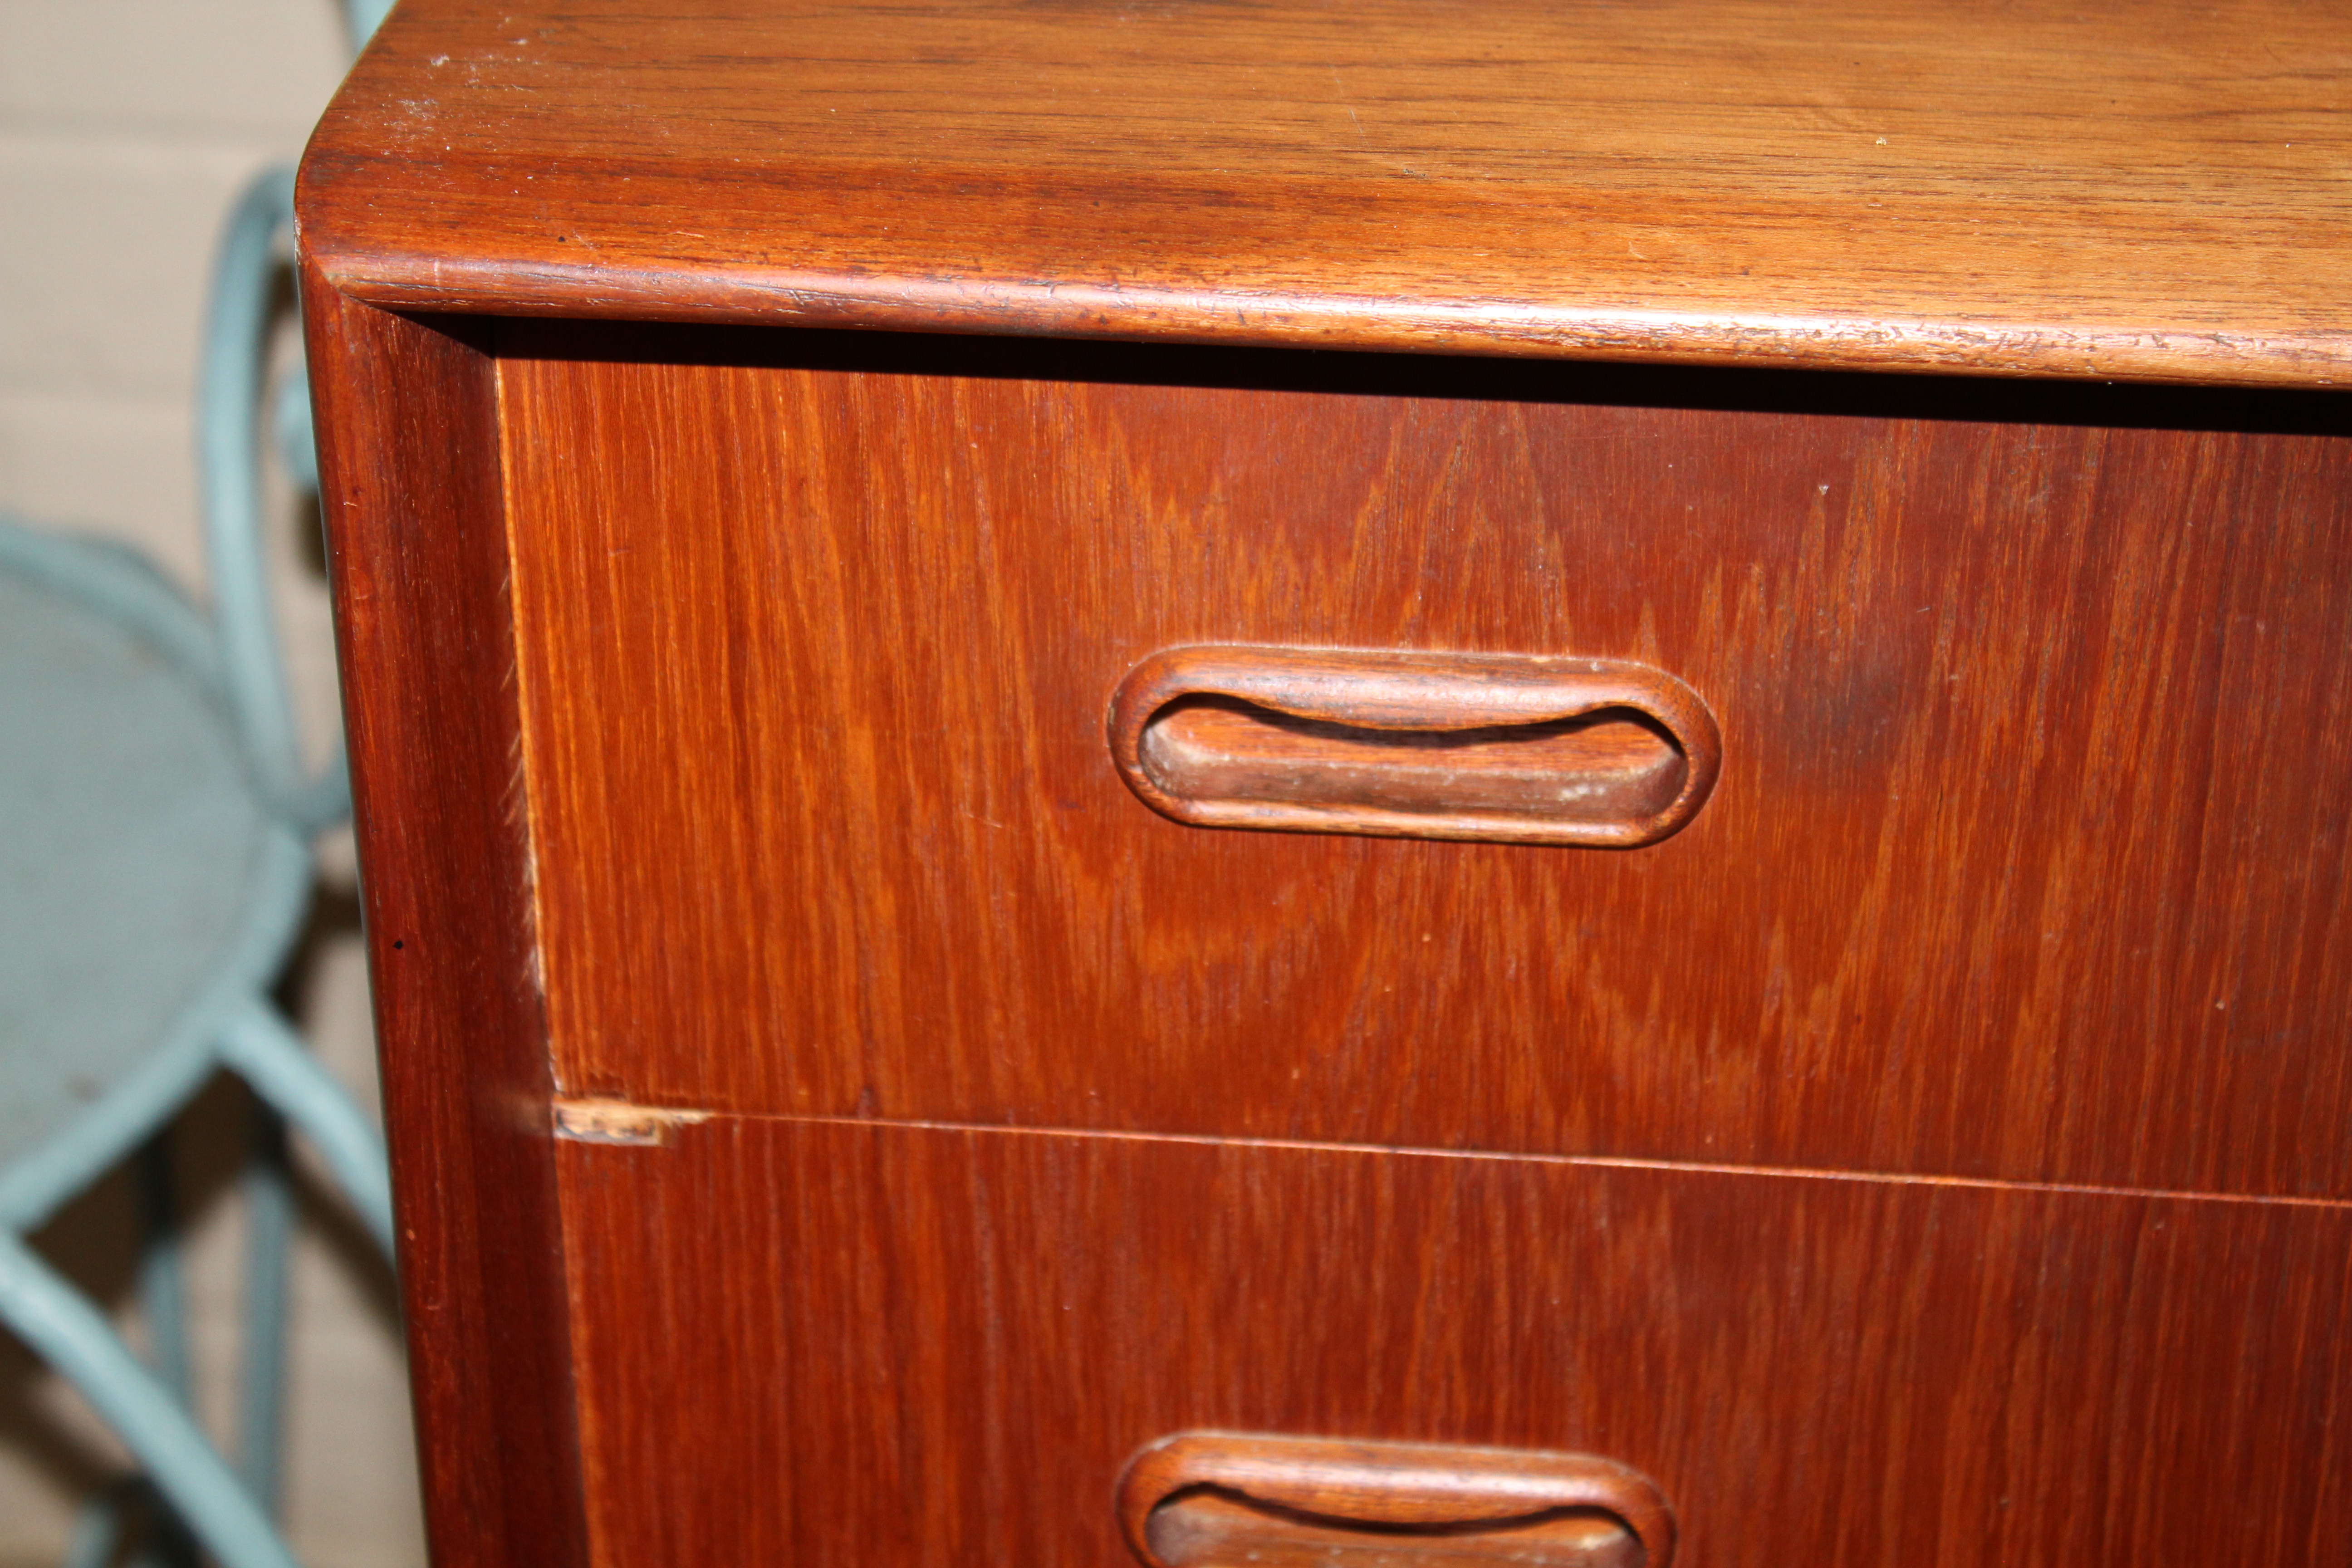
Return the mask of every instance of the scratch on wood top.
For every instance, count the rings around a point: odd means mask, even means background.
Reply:
[[[672,1128],[696,1124],[710,1119],[708,1111],[638,1106],[626,1101],[611,1100],[557,1100],[553,1105],[556,1137],[576,1142],[635,1146],[656,1146],[667,1143]]]

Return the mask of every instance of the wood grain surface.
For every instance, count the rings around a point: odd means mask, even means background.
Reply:
[[[341,298],[312,273],[304,289],[316,407],[374,1001],[399,1235],[399,1258],[431,1549],[436,1568],[566,1568],[586,1563],[550,1123],[551,1073],[530,913],[493,382],[483,322],[408,321]]]
[[[1282,1510],[1261,1510],[1212,1487],[1165,1502],[1150,1519],[1139,1554],[1148,1568],[1223,1568],[1246,1563],[1253,1568],[1650,1568],[1654,1561],[1626,1527],[1603,1511],[1576,1509],[1494,1531],[1365,1531]]]
[[[1194,1428],[1558,1449],[1612,1457],[1655,1479],[1680,1521],[1678,1568],[2078,1568],[2082,1566],[2331,1568],[2351,1528],[2351,1213],[2339,1206],[1177,1142],[719,1118],[651,1148],[565,1143],[560,1152],[596,1562],[602,1564],[793,1563],[811,1568],[986,1559],[1050,1568],[1122,1564],[1113,1486],[1142,1444]]]
[[[1486,1551],[1464,1552],[1461,1564],[1555,1562],[1591,1568],[1591,1558],[1632,1568],[1670,1568],[1676,1537],[1671,1510],[1648,1478],[1613,1460],[1595,1456],[1467,1445],[1382,1443],[1213,1431],[1173,1434],[1142,1447],[1121,1473],[1115,1494],[1121,1533],[1149,1568],[1217,1561],[1197,1548],[1237,1536],[1276,1560],[1375,1563],[1367,1550],[1386,1543],[1400,1550],[1380,1568],[1442,1558],[1449,1541],[1469,1548],[1481,1534]],[[1557,1553],[1535,1550],[1552,1523],[1567,1526],[1549,1543]],[[1195,1503],[1219,1505],[1185,1520]]]
[[[1705,802],[1720,765],[1720,735],[1712,716],[1688,687],[1666,673],[1627,662],[1580,658],[1216,645],[1158,650],[1129,672],[1113,696],[1108,719],[1108,744],[1124,780],[1149,805],[1177,820],[1199,825],[1613,847],[1644,845],[1675,832]]]
[[[1097,1568],[1126,1561],[1112,1491],[1141,1446],[1192,1429],[1599,1454],[1654,1479],[1680,1521],[1680,1568],[2333,1565],[2351,1529],[2352,869],[2341,783],[2352,771],[2352,400],[1759,371],[1764,365],[2332,387],[2348,376],[2352,31],[2326,0],[1955,8],[1915,0],[1081,5],[404,0],[320,125],[299,198],[310,330],[431,1532],[442,1568],[986,1562]],[[1677,837],[1625,851],[1224,830],[1165,820],[1121,784],[1105,723],[1114,690],[1155,651],[1210,644],[1616,658],[1686,680],[1721,726],[1715,794]],[[1190,1542],[1252,1539],[1264,1521],[1201,1515]]]
[[[1376,1534],[1318,1521],[1313,1517],[1256,1508],[1219,1490],[1203,1489],[1167,1502],[1151,1518],[1143,1539],[1146,1568],[1220,1568],[1246,1563],[1251,1568],[1652,1568],[1652,1560],[1635,1537],[1607,1513],[1586,1510],[1559,1512],[1534,1522],[1492,1531],[1388,1531]]]
[[[304,171],[305,238],[330,280],[357,297],[407,308],[2111,377],[2336,384],[2352,366],[2352,248],[2343,242],[2352,163],[2352,29],[2333,0],[2105,0],[2062,8],[1883,0],[1567,5],[1538,0],[1088,4],[962,0],[916,7],[823,1],[404,0],[326,115]]]
[[[541,935],[557,1077],[567,1092],[699,1111],[848,1115],[1951,1174],[2174,1190],[2352,1196],[2352,912],[2342,782],[2352,770],[2352,450],[2332,398],[2273,400],[1465,362],[511,323],[500,330],[500,393]],[[1105,745],[1105,709],[1127,671],[1157,648],[1218,642],[1628,658],[1689,681],[1721,721],[1724,769],[1707,807],[1675,838],[1625,852],[1215,830],[1165,821],[1123,786]]]

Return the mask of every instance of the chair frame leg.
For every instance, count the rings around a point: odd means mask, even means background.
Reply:
[[[167,1125],[142,1143],[132,1163],[141,1198],[142,1231],[137,1291],[148,1343],[146,1361],[162,1387],[185,1410],[194,1411],[194,1396],[178,1183],[173,1157],[172,1131]],[[198,1568],[196,1546],[178,1522],[165,1514],[152,1520],[148,1537],[133,1560],[135,1568]]]
[[[84,1507],[60,1568],[112,1568],[123,1532],[123,1516],[131,1500],[146,1489],[143,1478],[131,1476],[116,1482]]]
[[[245,1200],[247,1255],[236,1466],[247,1489],[267,1516],[277,1517],[281,1490],[289,1263],[295,1202],[288,1163],[284,1121],[267,1103],[253,1106],[252,1146],[241,1185]]]
[[[257,999],[233,1016],[219,1036],[220,1058],[295,1128],[311,1139],[338,1183],[388,1258],[394,1255],[394,1225],[389,1173],[383,1143],[341,1088],[313,1058],[296,1034],[268,1005]]]
[[[224,1568],[299,1568],[268,1519],[180,1404],[148,1372],[92,1305],[13,1232],[0,1231],[0,1320],[77,1387],[131,1448],[160,1492]]]
[[[137,1267],[137,1292],[148,1344],[147,1360],[160,1384],[185,1407],[192,1407],[192,1375],[176,1184],[168,1128],[158,1131],[141,1146],[133,1163],[141,1209],[141,1246]]]

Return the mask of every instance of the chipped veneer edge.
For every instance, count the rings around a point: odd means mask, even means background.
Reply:
[[[639,1106],[624,1100],[587,1099],[559,1099],[552,1103],[555,1137],[573,1142],[629,1146],[658,1146],[667,1143],[671,1129],[697,1124],[711,1119],[709,1111]]]

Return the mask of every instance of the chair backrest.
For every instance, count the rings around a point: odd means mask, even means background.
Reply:
[[[315,774],[305,769],[269,593],[262,523],[265,380],[282,288],[280,238],[291,233],[292,167],[267,169],[247,185],[232,213],[216,251],[197,395],[198,458],[207,556],[222,678],[257,785],[272,810],[306,836],[338,822],[349,813],[349,787],[341,751]],[[278,420],[282,445],[300,482],[315,483],[307,388],[292,384]],[[345,16],[355,44],[362,47],[391,8],[392,0],[344,0]]]
[[[344,0],[343,9],[355,48],[362,48],[393,6],[394,0]]]

